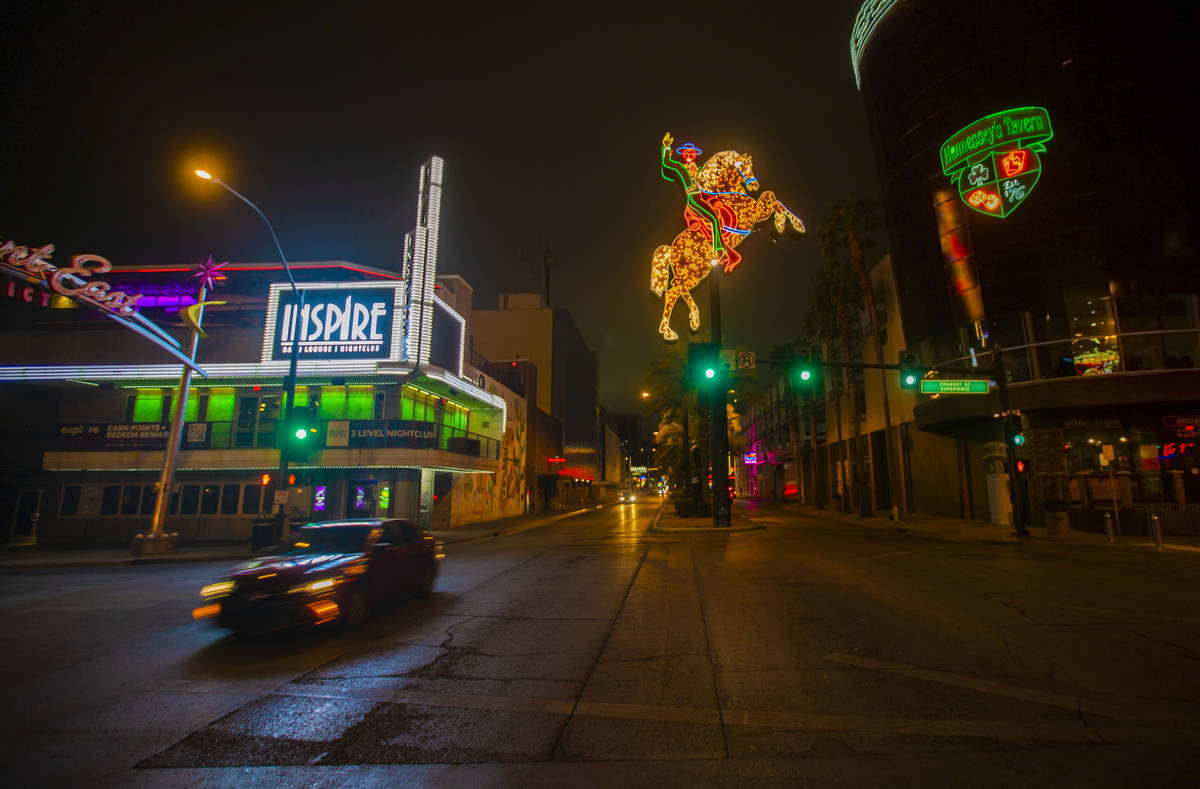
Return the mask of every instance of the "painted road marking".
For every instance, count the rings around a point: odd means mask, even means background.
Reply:
[[[961,546],[956,544],[944,545],[900,551],[858,557],[861,560],[868,560],[915,554],[919,553],[950,549],[952,548],[961,549]]]
[[[1124,620],[1153,619],[1174,622],[1180,622],[1195,625],[1200,625],[1200,619],[1194,619],[1143,611],[1133,612],[1125,612],[1095,607],[1065,604],[1027,599],[1004,597],[997,596],[990,598],[999,602],[1017,605],[1029,605],[1050,608],[1079,611],[1110,616]]]
[[[435,707],[518,712],[678,723],[720,724],[806,731],[853,731],[913,735],[967,737],[1000,740],[1033,740],[1083,743],[1154,742],[1195,738],[1195,734],[1186,730],[1100,724],[1051,724],[1011,721],[940,720],[749,710],[722,710],[703,708],[593,702],[576,702],[571,700],[435,693],[366,687],[347,687],[291,683],[279,689],[276,694],[325,698],[356,698]]]
[[[843,653],[830,653],[825,659],[865,669],[880,670],[942,684],[965,688],[986,694],[1006,697],[1076,711],[1082,711],[1099,715],[1112,716],[1106,710],[1076,697],[1025,688],[955,673],[894,663]]]

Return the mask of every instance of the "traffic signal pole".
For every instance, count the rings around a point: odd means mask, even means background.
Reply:
[[[728,471],[729,463],[727,415],[727,377],[718,364],[712,387],[710,403],[710,432],[713,521],[713,527],[731,527],[731,508],[728,484]],[[720,296],[719,281],[724,269],[716,263],[710,272],[710,311],[711,339],[717,359],[719,359],[722,343]]]
[[[292,279],[293,292],[297,299],[296,320],[292,322],[292,347],[289,363],[289,370],[285,385],[285,399],[282,420],[283,430],[277,430],[277,440],[279,444],[279,460],[278,475],[275,491],[286,491],[288,487],[287,480],[289,469],[289,446],[293,442],[289,432],[292,428],[292,419],[297,381],[300,338],[298,325],[305,301],[305,291],[297,288]],[[285,504],[279,503],[276,512],[276,531],[281,539],[288,537],[290,532],[290,525]],[[290,279],[291,274],[289,269],[288,274]]]
[[[1025,523],[1024,503],[1018,484],[1019,480],[1016,465],[1013,424],[1008,390],[1007,377],[1002,348],[999,344],[994,344],[992,348],[994,365],[994,372],[1002,416],[1007,471],[1015,532],[1019,536],[1026,537],[1031,535]]]

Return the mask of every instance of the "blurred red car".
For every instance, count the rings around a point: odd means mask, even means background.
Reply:
[[[409,521],[397,519],[362,519],[311,523],[294,530],[280,553],[240,565],[201,591],[202,605],[193,610],[194,619],[212,619],[217,625],[241,632],[264,632],[292,627],[339,623],[351,628],[365,621],[375,606],[398,597],[431,593],[444,553],[442,542]]]

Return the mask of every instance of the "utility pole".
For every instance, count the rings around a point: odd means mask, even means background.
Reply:
[[[718,365],[711,393],[710,417],[713,520],[714,527],[729,527],[731,523],[731,509],[728,485],[728,471],[727,378]],[[721,329],[720,290],[719,281],[723,271],[718,261],[714,260],[709,276],[710,286],[710,308],[711,340],[718,360],[722,346]]]

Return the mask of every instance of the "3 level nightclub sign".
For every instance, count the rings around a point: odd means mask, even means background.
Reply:
[[[955,181],[961,198],[971,208],[981,213],[1002,218],[1006,217],[1030,195],[1039,180],[1042,165],[1038,154],[1046,152],[1045,143],[1053,137],[1048,112],[1041,107],[1022,107],[991,114],[968,125],[946,140],[940,148],[940,159],[943,173]]]
[[[0,273],[22,280],[40,289],[58,294],[95,309],[105,316],[142,335],[203,376],[204,372],[184,351],[180,342],[137,311],[136,303],[141,297],[139,293],[131,295],[112,288],[108,282],[92,279],[93,275],[107,273],[112,267],[110,261],[98,255],[86,254],[72,256],[69,267],[61,267],[49,261],[56,249],[51,243],[38,248],[20,246],[11,241],[0,243]]]

